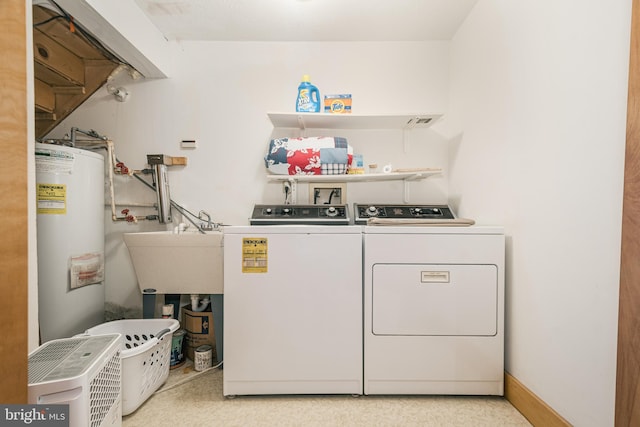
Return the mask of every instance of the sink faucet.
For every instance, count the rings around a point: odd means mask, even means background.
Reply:
[[[206,219],[206,223],[201,223],[200,226],[201,229],[207,231],[211,231],[214,229],[214,225],[211,221],[211,215],[206,212],[202,210],[201,210],[198,215],[198,219],[205,221]]]

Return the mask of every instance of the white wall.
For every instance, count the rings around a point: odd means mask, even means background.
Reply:
[[[194,211],[204,209],[212,213],[215,220],[229,224],[245,224],[253,203],[282,201],[279,185],[266,183],[262,157],[272,132],[266,111],[292,111],[296,86],[302,74],[308,73],[323,93],[350,92],[354,97],[354,113],[446,111],[445,119],[431,130],[411,134],[410,152],[403,152],[400,131],[346,133],[365,161],[390,162],[399,167],[447,166],[447,176],[411,184],[414,200],[450,201],[461,216],[474,218],[481,224],[504,224],[507,232],[507,370],[576,426],[613,425],[619,256],[630,11],[630,1],[511,2],[507,0],[481,0],[451,43],[184,43],[180,66],[171,79],[130,81],[125,74],[116,78],[132,92],[129,102],[118,103],[102,89],[51,134],[59,137],[72,126],[95,129],[115,140],[118,156],[132,168],[144,168],[147,153],[189,156],[189,166],[170,170],[172,198]],[[107,224],[107,299],[123,306],[139,307],[141,299],[122,237],[121,232],[163,228],[155,223]],[[353,184],[348,189],[348,201],[401,201],[401,183],[387,183],[371,185]],[[117,198],[130,201],[153,200],[151,192],[120,179]],[[180,151],[179,140],[196,138],[200,146],[194,151]]]
[[[480,0],[452,42],[451,102],[447,117],[448,133],[458,136],[450,148],[450,196],[458,202],[460,215],[474,216],[481,222],[505,224],[508,242],[507,262],[506,369],[575,426],[613,426],[614,413],[618,292],[626,105],[631,1],[561,1],[516,2],[505,0]]]
[[[174,59],[179,66],[170,79],[132,81],[127,73],[120,73],[111,83],[116,86],[125,86],[130,93],[129,101],[120,104],[102,88],[51,133],[50,137],[60,137],[74,126],[84,129],[93,129],[114,139],[118,157],[133,169],[145,168],[147,154],[161,153],[174,156],[188,156],[188,166],[170,168],[171,197],[195,213],[203,209],[212,214],[215,221],[227,224],[247,224],[254,203],[283,203],[284,195],[279,184],[267,183],[263,159],[270,137],[287,135],[298,136],[294,130],[274,132],[266,112],[293,112],[298,84],[303,74],[309,74],[322,93],[352,93],[354,113],[444,112],[447,108],[449,88],[449,42],[385,43],[296,43],[205,42],[183,44],[182,56]],[[428,130],[413,130],[409,136],[408,150],[404,151],[402,130],[338,132],[338,136],[346,136],[356,152],[364,154],[365,162],[391,163],[395,167],[447,167],[447,141],[438,133]],[[140,307],[141,296],[121,233],[165,228],[156,222],[134,224],[106,222],[106,275],[107,301],[126,308]],[[373,184],[350,183],[347,190],[347,202],[402,202],[403,186],[399,181]],[[447,181],[444,175],[409,184],[411,200],[434,203],[447,203]],[[133,180],[117,179],[116,198],[119,202],[153,202],[155,195]],[[197,139],[198,149],[180,150],[181,139]],[[307,201],[306,185],[300,185],[299,203]],[[133,209],[135,214],[152,214],[153,210]]]

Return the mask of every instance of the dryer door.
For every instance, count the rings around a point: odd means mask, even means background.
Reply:
[[[459,336],[492,336],[497,334],[498,276],[497,266],[493,265],[404,264],[375,264],[373,268],[372,283],[372,331],[374,335]]]

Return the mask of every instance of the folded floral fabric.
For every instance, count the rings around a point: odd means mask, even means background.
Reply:
[[[353,150],[348,144],[346,139],[341,137],[302,137],[298,138],[286,138],[274,139],[270,141],[268,152],[264,159],[266,167],[271,173],[285,175],[307,175],[311,174],[322,175],[345,174],[353,158]]]

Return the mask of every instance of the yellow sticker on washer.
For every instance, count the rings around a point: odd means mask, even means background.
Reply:
[[[242,273],[266,273],[268,268],[268,239],[259,237],[250,237],[248,238],[243,238],[242,247]]]
[[[67,198],[66,184],[37,184],[37,214],[66,214],[66,196]]]

